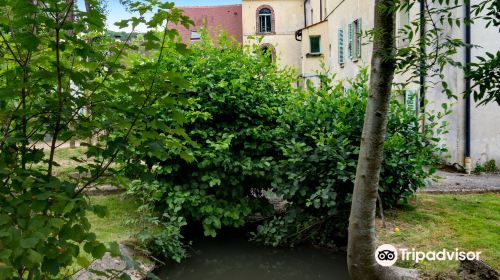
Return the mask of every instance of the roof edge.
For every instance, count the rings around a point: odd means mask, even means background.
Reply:
[[[224,5],[215,5],[197,6],[174,6],[179,9],[186,8],[212,8],[229,7],[240,7],[243,5],[241,4],[228,4]]]

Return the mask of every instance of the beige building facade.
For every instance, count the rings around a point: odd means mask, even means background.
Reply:
[[[275,50],[277,63],[282,66],[287,65],[295,68],[302,79],[318,83],[317,73],[327,71],[335,74],[337,79],[343,79],[355,76],[361,67],[369,67],[372,49],[364,32],[373,29],[374,9],[373,1],[368,0],[243,0],[243,43],[251,43],[250,37],[262,36],[262,46],[272,46]],[[462,97],[466,87],[466,81],[462,71],[451,66],[444,69],[445,79],[453,93],[459,96],[458,100],[448,99],[438,86],[431,87],[424,93],[426,102],[421,102],[419,80],[405,87],[406,96],[401,99],[406,99],[409,93],[416,94],[417,100],[412,105],[417,112],[437,112],[442,110],[441,103],[451,104],[452,113],[444,118],[448,126],[448,134],[440,136],[443,144],[447,146],[449,153],[444,159],[449,164],[462,166],[469,170],[477,164],[481,164],[493,158],[500,166],[500,108],[497,103],[479,107],[471,100],[467,101]],[[480,21],[471,26],[471,43],[483,47],[471,49],[471,61],[476,61],[478,55],[483,55],[486,51],[494,53],[500,49],[500,34],[495,27],[486,28],[484,23]],[[401,12],[397,15],[396,24],[398,30],[418,18],[420,8],[417,2],[408,12]],[[452,37],[465,39],[465,27],[452,27],[447,31]],[[411,43],[403,35],[397,39],[397,47],[403,47]],[[396,83],[408,81],[408,76],[398,74],[395,79]],[[455,55],[455,60],[464,62],[465,50]],[[424,76],[424,83],[428,86],[437,81],[433,78]],[[464,10],[456,10],[454,16],[461,18],[465,17]],[[270,20],[265,10],[261,13],[262,9],[272,9]],[[472,0],[471,5],[477,4],[480,0]],[[268,20],[272,26],[266,26]]]
[[[449,133],[442,138],[442,143],[448,147],[449,152],[447,161],[452,164],[457,163],[464,167],[468,165],[473,169],[476,164],[482,164],[490,160],[495,160],[497,165],[500,166],[500,105],[494,102],[487,105],[478,105],[471,97],[468,102],[460,93],[464,92],[467,88],[467,83],[463,72],[447,65],[444,70],[444,79],[453,93],[458,94],[458,99],[449,99],[443,94],[440,86],[430,88],[426,93],[427,104],[424,110],[433,111],[442,111],[441,104],[445,102],[451,105],[452,114],[445,117]],[[500,50],[500,34],[497,27],[491,26],[487,28],[485,20],[476,20],[474,24],[469,27],[470,44],[481,47],[470,49],[470,62],[478,62],[478,56],[484,56],[485,52],[495,53]],[[449,35],[455,38],[466,39],[466,27],[457,28],[447,29]],[[453,57],[457,61],[466,62],[466,50],[462,49]],[[455,10],[453,16],[457,18],[465,18],[465,10]],[[471,5],[479,4],[480,0],[471,0]],[[436,82],[436,78],[428,78],[428,82]]]
[[[295,39],[295,32],[304,26],[304,4],[303,0],[272,0],[268,1],[260,0],[243,0],[242,3],[243,40],[244,44],[252,44],[256,43],[258,39],[261,39],[260,45],[263,47],[271,48],[277,62],[280,66],[290,66],[296,69],[300,69],[301,43]]]

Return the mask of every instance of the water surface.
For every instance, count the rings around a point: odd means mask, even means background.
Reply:
[[[192,257],[179,264],[170,264],[155,273],[163,280],[328,280],[343,280],[348,278],[345,253],[336,253],[309,247],[289,248],[274,248],[264,247],[247,241],[243,236],[215,239],[207,239],[198,241],[193,244],[195,250]]]

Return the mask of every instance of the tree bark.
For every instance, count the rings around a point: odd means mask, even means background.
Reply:
[[[85,6],[86,8],[86,12],[89,13],[90,13],[91,9],[91,5],[89,0],[84,0]]]
[[[375,222],[376,206],[380,171],[383,158],[384,142],[386,131],[391,90],[396,65],[395,56],[395,0],[375,0],[373,47],[369,88],[364,125],[362,134],[349,222],[348,249],[348,267],[351,278],[355,280],[362,279],[378,280],[387,279],[416,279],[416,271],[393,267],[385,267],[378,265],[375,259],[376,242],[375,231]]]

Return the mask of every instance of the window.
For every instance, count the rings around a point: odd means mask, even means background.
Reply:
[[[413,90],[406,90],[405,93],[405,103],[407,110],[414,112],[418,111],[417,110],[417,101],[418,95],[417,97],[417,92]]]
[[[190,41],[191,39],[191,41],[200,40],[201,36],[201,34],[197,31],[191,31]]]
[[[361,56],[361,44],[362,46],[361,40],[362,36],[361,23],[361,19],[358,19],[348,25],[348,53],[349,59],[353,61],[357,61]]]
[[[361,58],[361,52],[362,40],[361,42],[362,36],[362,27],[361,18],[357,18],[359,19],[356,22],[355,20],[356,40],[356,54],[357,58]]]
[[[270,62],[273,62],[275,58],[275,51],[274,47],[270,44],[267,43],[262,45],[261,44],[260,48],[262,52],[263,55],[268,57]]]
[[[268,33],[272,32],[272,13],[270,9],[266,8],[263,8],[259,10],[258,15],[259,29],[257,30],[261,33]]]
[[[320,45],[320,41],[321,37],[319,36],[310,36],[310,53],[313,54],[318,54],[321,52]]]
[[[404,47],[408,46],[409,42],[410,19],[410,8],[409,1],[407,0],[402,0],[401,2],[401,6],[399,12],[399,21],[398,34],[399,38],[398,42],[399,46]]]
[[[344,38],[343,29],[341,26],[338,31],[338,59],[339,63],[341,66],[345,63],[344,58]]]
[[[354,60],[353,54],[354,42],[354,25],[353,23],[349,23],[348,26],[348,56],[350,60]]]

